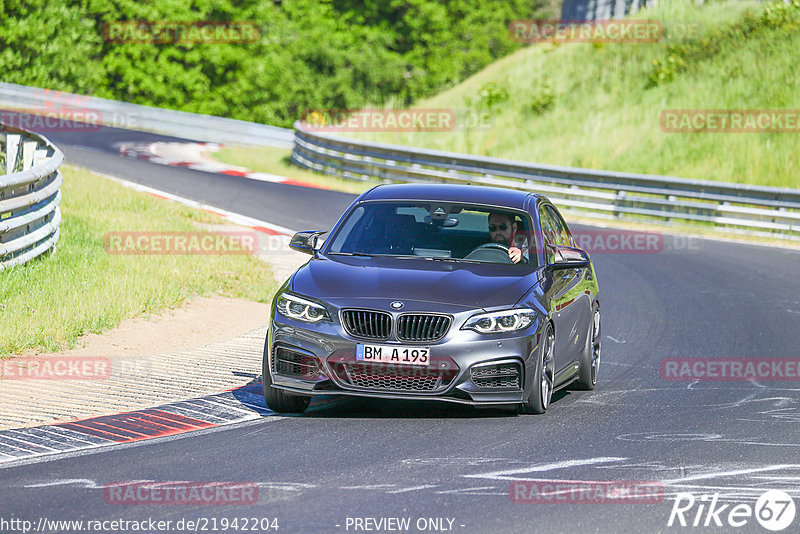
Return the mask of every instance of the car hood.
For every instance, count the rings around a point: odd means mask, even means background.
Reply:
[[[536,271],[519,265],[504,265],[480,263],[461,263],[413,258],[330,256],[317,255],[295,273],[292,282],[292,291],[308,296],[326,300],[342,305],[348,299],[391,299],[433,302],[472,309],[479,308],[493,308],[514,305],[537,281]]]

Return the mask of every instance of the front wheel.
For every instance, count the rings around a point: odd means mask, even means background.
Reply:
[[[553,391],[555,369],[554,358],[555,337],[552,324],[548,323],[543,334],[539,352],[537,356],[535,370],[532,377],[533,383],[528,397],[520,408],[520,413],[544,414],[550,404]]]
[[[310,403],[310,397],[307,396],[293,395],[272,387],[271,377],[268,359],[266,353],[263,359],[262,372],[263,392],[266,404],[269,409],[277,413],[303,413]]]
[[[577,389],[588,390],[593,390],[596,385],[600,362],[601,344],[601,318],[599,305],[595,304],[593,311],[591,330],[587,341],[587,345],[580,358],[580,373],[576,385]]]

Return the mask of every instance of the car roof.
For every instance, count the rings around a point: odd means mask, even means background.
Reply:
[[[394,184],[377,186],[364,194],[361,199],[362,201],[385,200],[423,200],[482,204],[523,210],[526,198],[530,196],[541,198],[541,196],[530,192],[511,189],[473,185],[449,184]]]

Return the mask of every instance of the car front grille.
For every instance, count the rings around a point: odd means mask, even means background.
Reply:
[[[274,351],[272,362],[273,372],[280,374],[310,377],[316,375],[319,371],[317,359],[311,356],[283,347],[277,347]]]
[[[430,342],[437,341],[444,337],[450,327],[451,321],[450,317],[441,315],[421,314],[406,314],[399,317],[397,328],[397,338],[402,341],[423,342]]]
[[[452,369],[438,370],[427,368],[415,368],[384,364],[345,363],[334,365],[336,377],[345,384],[359,389],[391,391],[418,392],[436,392],[447,388],[456,377],[457,371]]]
[[[369,310],[346,310],[342,312],[342,320],[344,328],[351,336],[369,339],[381,340],[385,340],[389,338],[392,330],[392,318],[389,313]]]
[[[471,380],[477,386],[483,388],[521,388],[520,381],[521,374],[519,363],[509,363],[491,365],[485,365],[471,369]]]

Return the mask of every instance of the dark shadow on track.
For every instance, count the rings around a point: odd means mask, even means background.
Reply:
[[[490,408],[477,408],[473,406],[437,401],[418,401],[355,397],[340,395],[324,395],[314,397],[305,412],[295,416],[303,418],[334,419],[368,419],[372,418],[385,419],[475,419],[521,417],[537,417],[529,415],[518,415],[514,409]],[[266,406],[263,397],[262,384],[260,377],[247,385],[232,391],[233,396],[246,407],[252,408],[256,407],[270,415],[275,415]],[[553,393],[552,404],[571,395],[570,390],[563,389]]]

